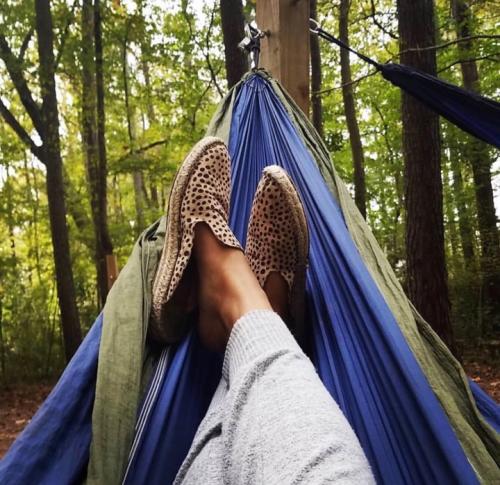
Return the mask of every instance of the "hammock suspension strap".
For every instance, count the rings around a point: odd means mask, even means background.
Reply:
[[[336,45],[353,53],[361,59],[369,64],[373,66],[378,70],[381,70],[381,65],[376,61],[352,48],[344,42],[322,29],[317,21],[311,18],[309,19],[310,27],[310,32],[317,35],[322,38]]]

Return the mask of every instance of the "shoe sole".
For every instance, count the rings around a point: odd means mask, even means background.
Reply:
[[[173,320],[165,326],[167,309],[166,294],[173,276],[176,263],[179,255],[182,238],[181,227],[181,208],[187,187],[193,173],[198,166],[207,150],[214,146],[221,144],[225,146],[221,139],[214,137],[206,137],[197,143],[185,159],[175,176],[168,203],[165,243],[153,284],[153,299],[151,317],[152,321],[150,327],[154,339],[169,343],[177,342],[184,335],[187,329],[178,327]]]

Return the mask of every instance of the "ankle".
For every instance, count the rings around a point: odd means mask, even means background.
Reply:
[[[236,279],[233,275],[230,281],[228,281],[219,304],[220,317],[226,329],[230,332],[235,323],[244,315],[254,310],[273,310],[265,294],[251,273],[251,279],[239,274]]]
[[[204,224],[196,226],[196,233],[194,249],[198,270],[199,280],[200,334],[204,343],[211,348],[220,350],[224,348],[226,344],[232,329],[237,320],[250,311],[260,309],[267,309],[272,310],[270,303],[249,266],[245,256],[241,250],[225,246],[218,241],[209,227]]]

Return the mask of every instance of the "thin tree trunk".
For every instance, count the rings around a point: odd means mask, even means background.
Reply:
[[[34,198],[32,206],[33,210],[33,226],[34,246],[34,250],[37,272],[38,278],[38,282],[41,283],[42,281],[42,272],[40,256],[39,234],[38,229],[38,214],[39,202],[40,198],[39,193],[38,182],[36,172],[37,169],[32,165],[33,182],[34,194]]]
[[[96,78],[95,73],[94,44],[94,9],[91,0],[83,0],[82,7],[82,126],[82,137],[84,148],[87,177],[91,206],[91,210],[95,239],[94,255],[97,275],[99,308],[103,306],[108,289],[105,253],[101,243],[101,230],[99,217],[100,207],[100,189],[99,154],[97,136]]]
[[[324,134],[323,129],[323,112],[321,95],[318,93],[321,91],[322,83],[321,53],[319,39],[316,34],[310,33],[310,48],[311,70],[311,100],[312,122],[319,135],[323,138]],[[317,10],[317,0],[310,0],[310,18],[316,21],[318,17]]]
[[[406,227],[407,281],[409,296],[419,312],[431,325],[449,347],[454,351],[454,338],[450,318],[450,307],[444,249],[443,198],[440,157],[440,136],[438,115],[427,108],[417,100],[402,91],[403,150],[405,165],[405,203],[407,220]],[[436,55],[434,49],[416,51],[411,49],[435,45],[435,28],[434,5],[432,0],[397,0],[399,24],[401,63],[412,66],[436,76]]]
[[[29,207],[33,208],[34,204],[33,199],[32,185],[30,177],[30,173],[28,165],[28,160],[27,156],[26,151],[23,151],[23,161],[24,177],[26,186],[25,189],[25,197]],[[33,234],[33,219],[31,219],[28,224],[29,227],[28,232],[28,237],[29,245],[28,254],[32,255],[34,251]],[[29,280],[30,286],[33,286],[33,267],[30,263],[29,272]],[[36,262],[35,265],[36,268]]]
[[[349,133],[351,151],[353,159],[354,173],[355,202],[363,217],[366,218],[366,192],[363,149],[359,129],[356,113],[354,96],[349,56],[349,52],[345,49],[340,49],[340,56],[342,91],[346,121]],[[349,19],[350,0],[340,0],[339,30],[339,39],[348,45],[349,41],[348,33]]]
[[[475,259],[472,227],[469,219],[470,212],[464,199],[463,180],[461,171],[458,161],[451,159],[451,165],[453,176],[453,188],[455,195],[455,204],[457,208],[460,237],[463,255],[466,268],[473,271],[475,267]]]
[[[491,159],[488,146],[484,142],[469,136],[465,153],[468,160],[471,164],[474,182],[481,249],[480,265],[482,276],[482,285],[483,332],[488,333],[495,324],[500,322],[500,241],[494,202],[494,197],[491,176]],[[462,38],[472,36],[472,14],[467,4],[462,0],[451,0],[452,10],[456,25],[457,36]],[[476,60],[460,62],[463,84],[466,89],[480,93],[480,80]],[[474,57],[472,41],[458,43],[459,54],[461,59],[469,59]]]
[[[0,296],[0,366],[1,370],[2,380],[5,385],[6,382],[6,366],[5,347],[3,329],[3,301]]]
[[[393,172],[397,202],[394,212],[394,217],[393,222],[394,226],[392,242],[392,254],[399,255],[401,253],[399,245],[398,230],[401,214],[401,209],[404,205],[402,176],[400,168],[397,163],[397,158],[394,150],[390,143],[389,134],[389,125],[381,109],[374,103],[374,107],[378,114],[382,123],[383,129],[383,136],[385,143],[387,156],[393,168]],[[398,256],[395,259],[392,263],[396,264],[399,260]]]
[[[127,19],[125,36],[123,40],[123,45],[122,60],[123,64],[122,69],[124,86],[125,106],[128,134],[130,145],[130,151],[133,155],[135,151],[135,129],[131,104],[130,103],[130,94],[128,80],[128,69],[129,69],[127,56],[128,32],[129,24]],[[145,228],[144,207],[145,206],[144,199],[143,187],[144,185],[142,171],[135,169],[132,174],[135,200],[136,218],[136,233],[139,234]]]
[[[450,170],[448,164],[449,160],[445,160],[442,164],[443,174],[443,179],[445,180],[445,184],[444,197],[444,212],[446,215],[447,223],[446,227],[448,235],[448,239],[453,258],[460,258],[458,243],[457,223],[454,212],[455,202],[454,190],[448,186],[451,179]]]
[[[450,153],[450,165],[452,173],[454,198],[458,216],[458,224],[463,256],[466,269],[475,273],[476,270],[475,265],[474,239],[472,226],[470,220],[470,210],[466,203],[464,190],[462,173],[460,164],[461,160],[460,154],[456,146],[456,139],[454,135],[450,141],[449,145]]]
[[[96,88],[97,124],[98,164],[98,221],[100,240],[100,245],[105,256],[109,256],[113,255],[113,245],[109,231],[107,209],[108,211],[107,194],[107,156],[105,136],[105,106],[104,83],[103,53],[101,9],[100,0],[94,0],[94,35]]]
[[[245,21],[243,13],[243,6],[241,0],[220,0],[220,9],[225,55],[226,76],[229,88],[236,84],[248,70],[248,61],[246,53],[240,50],[238,46],[241,40],[245,37],[244,28]]]
[[[12,198],[12,183],[10,178],[10,174],[9,165],[6,165],[5,168],[6,178],[4,187],[4,191],[6,195],[6,214],[8,233],[10,243],[11,257],[11,261],[14,269],[17,265],[16,246],[14,230],[15,225],[14,216],[14,208]]]
[[[141,56],[141,67],[144,77],[146,92],[146,112],[149,124],[156,123],[156,115],[154,107],[150,72],[148,59],[149,55],[151,42],[145,31],[140,40]],[[139,14],[142,18],[144,23],[146,22],[144,18],[143,7],[143,2],[139,1]]]
[[[58,111],[55,82],[54,67],[52,19],[49,0],[35,0],[36,28],[38,43],[40,88],[43,101],[42,106],[42,161],[46,166],[46,179],[51,235],[53,245],[57,288],[66,359],[69,361],[77,349],[81,341],[81,332],[76,301],[76,296],[70,254],[69,235],[66,217],[66,209],[60,147]]]
[[[148,57],[150,42],[145,33],[141,38],[141,68],[144,76],[144,80],[146,91],[146,114],[149,126],[157,122],[153,99],[153,92],[151,84],[151,78]],[[148,180],[151,194],[150,203],[152,207],[159,209],[160,207],[158,199],[158,191],[155,179],[150,175]],[[142,1],[139,5],[140,11],[140,15],[144,17],[142,10],[143,6]]]

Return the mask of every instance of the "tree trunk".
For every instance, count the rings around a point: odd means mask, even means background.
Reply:
[[[14,207],[12,194],[13,192],[12,187],[12,183],[10,175],[9,165],[7,164],[5,167],[5,173],[6,177],[4,185],[4,190],[6,198],[6,219],[8,231],[8,235],[10,242],[10,257],[13,269],[15,270],[17,265],[16,244],[15,232]]]
[[[469,136],[465,154],[472,168],[475,191],[481,248],[480,266],[482,275],[483,297],[482,303],[484,328],[482,329],[486,334],[495,325],[500,324],[500,243],[496,217],[491,175],[491,159],[488,146],[484,142]],[[460,58],[464,60],[460,63],[462,74],[463,84],[466,89],[476,92],[480,92],[480,81],[476,61],[464,61],[473,57],[473,48],[472,41],[458,43]],[[462,38],[471,36],[473,19],[468,6],[463,0],[451,0],[452,10],[456,25],[457,36]]]
[[[154,125],[157,121],[154,105],[153,94],[149,64],[149,47],[152,43],[145,33],[141,38],[140,46],[141,50],[141,67],[144,77],[144,81],[146,92],[146,114],[149,126]],[[158,197],[158,191],[155,178],[150,176],[148,181],[151,194],[150,205],[156,209],[160,209]],[[141,1],[139,5],[141,17],[144,17],[143,12],[143,5]]]
[[[451,253],[453,258],[460,258],[459,249],[458,234],[456,224],[457,224],[455,216],[454,208],[456,204],[454,190],[448,186],[451,177],[450,173],[449,160],[445,160],[442,164],[443,174],[443,178],[445,182],[445,187],[443,200],[444,206],[444,214],[446,215],[445,236],[445,244],[447,239],[451,248]]]
[[[353,159],[354,173],[355,202],[363,217],[366,218],[366,192],[363,149],[359,129],[356,113],[349,56],[349,52],[345,49],[340,49],[341,78],[342,84],[342,91],[346,121],[349,133],[351,151]],[[349,18],[350,0],[340,0],[339,30],[339,39],[348,45],[349,43],[348,32]]]
[[[82,108],[82,135],[85,157],[85,162],[90,199],[92,219],[95,238],[94,254],[97,273],[99,307],[103,306],[108,289],[105,253],[101,243],[101,233],[99,221],[100,204],[99,197],[100,188],[99,157],[97,134],[96,80],[95,71],[94,46],[94,9],[91,0],[83,0],[82,7]]]
[[[454,198],[458,216],[458,224],[463,256],[466,269],[475,273],[476,269],[474,246],[474,239],[473,230],[470,219],[470,210],[466,202],[461,168],[460,164],[461,160],[459,149],[456,145],[457,141],[455,135],[455,130],[453,130],[453,135],[450,140],[449,146],[450,154],[450,164],[452,173]]]
[[[39,285],[43,281],[42,276],[42,269],[40,256],[39,233],[38,229],[39,223],[39,210],[40,200],[37,176],[37,170],[32,163],[31,167],[33,178],[33,195],[34,195],[32,207],[33,211],[33,229],[32,233],[33,237],[33,251],[35,255],[35,262],[37,271],[38,281]]]
[[[69,244],[69,235],[66,218],[66,210],[60,148],[58,111],[55,82],[54,65],[52,19],[49,0],[35,0],[36,30],[38,42],[39,68],[39,75],[42,101],[42,161],[46,166],[47,176],[46,180],[51,234],[54,254],[57,289],[66,359],[69,361],[77,349],[81,341],[81,332],[77,307]]]
[[[244,29],[245,20],[243,13],[243,6],[241,0],[220,0],[220,9],[225,55],[226,75],[229,89],[236,84],[248,70],[248,61],[246,53],[239,49],[238,45],[245,36]]]
[[[100,0],[94,0],[94,34],[96,89],[97,111],[97,126],[98,162],[98,222],[100,239],[100,243],[106,260],[106,256],[113,255],[113,246],[109,232],[107,210],[108,210],[107,195],[107,157],[105,135],[105,119],[103,57],[102,34],[101,7]]]
[[[0,367],[2,379],[5,386],[6,382],[6,366],[5,347],[3,331],[3,301],[0,296]]]
[[[322,84],[321,53],[319,39],[316,34],[310,33],[310,48],[311,70],[311,101],[312,123],[322,139],[324,135],[323,128],[323,116],[322,101],[320,93]],[[317,10],[317,0],[310,0],[310,18],[314,20],[318,19]]]
[[[419,312],[430,324],[448,346],[454,351],[454,338],[450,318],[450,305],[448,292],[444,245],[443,208],[443,193],[441,176],[439,119],[437,115],[408,94],[402,92],[403,149],[405,167],[405,204],[407,221],[406,226],[407,280],[409,296]],[[397,0],[399,24],[401,63],[412,66],[436,76],[436,56],[434,49],[415,51],[410,49],[435,45],[435,28],[434,5],[432,0],[422,0],[418,2],[411,0]]]
[[[123,42],[122,60],[123,64],[122,69],[124,88],[126,117],[128,133],[130,145],[130,150],[131,154],[135,154],[135,127],[133,117],[132,107],[130,103],[130,96],[128,80],[128,69],[129,69],[127,56],[128,42],[128,34],[129,22],[127,21],[125,36]],[[144,205],[145,207],[143,188],[144,184],[141,170],[135,169],[132,174],[135,200],[136,216],[136,233],[140,234],[144,228],[145,224],[144,211]]]
[[[144,32],[141,36],[140,42],[141,58],[140,57],[142,71],[144,76],[144,80],[146,91],[146,112],[149,124],[152,124],[156,122],[156,115],[154,107],[152,87],[151,86],[151,78],[148,59],[150,50],[151,41],[144,28]],[[143,4],[141,0],[139,3],[139,14],[142,18],[144,23],[146,22],[143,12]]]

